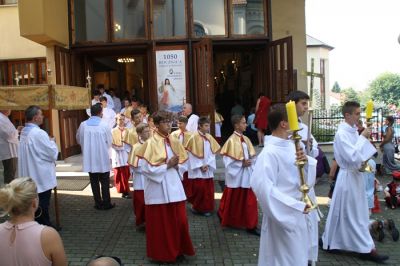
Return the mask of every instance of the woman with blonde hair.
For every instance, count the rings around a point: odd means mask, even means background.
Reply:
[[[0,217],[9,216],[9,220],[0,225],[0,251],[1,265],[32,266],[52,265],[57,266],[67,266],[67,261],[62,241],[57,231],[50,227],[38,224],[35,220],[35,213],[39,206],[39,202],[36,185],[32,179],[28,177],[14,178],[14,180],[0,189]]]

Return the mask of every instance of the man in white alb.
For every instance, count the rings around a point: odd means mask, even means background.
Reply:
[[[185,103],[183,107],[183,115],[187,117],[188,118],[188,122],[186,126],[186,129],[191,132],[197,132],[198,128],[198,124],[199,116],[196,116],[198,115],[192,113],[192,105],[188,103]]]

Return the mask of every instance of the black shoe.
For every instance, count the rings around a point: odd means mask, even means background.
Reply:
[[[103,210],[102,206],[98,205],[94,205],[94,208],[97,210]]]
[[[104,205],[103,210],[108,210],[112,209],[116,206],[115,203],[113,203],[107,206],[105,206]]]
[[[254,229],[247,229],[246,231],[250,234],[257,235],[255,236],[260,236],[260,230],[256,228],[252,228]]]
[[[396,243],[399,239],[399,232],[395,225],[394,221],[392,219],[388,219],[385,223],[389,232],[390,232],[392,237],[393,241],[396,241]]]
[[[389,259],[389,257],[385,255],[380,255],[375,251],[373,251],[369,253],[360,253],[360,259],[365,260],[372,261],[377,263],[381,263]]]

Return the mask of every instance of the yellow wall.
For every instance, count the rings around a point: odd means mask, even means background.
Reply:
[[[293,40],[293,64],[294,69],[297,69],[297,86],[299,90],[307,91],[307,78],[305,74],[307,71],[307,65],[306,56],[307,52],[306,43],[305,16],[305,0],[271,0],[272,28],[272,39],[275,40],[286,37],[292,36]]]
[[[19,0],[18,6],[20,18],[20,31],[22,36],[41,44],[48,46],[56,44],[63,46],[67,46],[69,44],[68,39],[68,9],[67,0]]]
[[[18,15],[18,9],[17,5],[5,6],[0,6],[0,31],[1,35],[0,54],[0,60],[9,59],[33,58],[46,56],[46,48],[43,46],[20,36],[19,22]]]

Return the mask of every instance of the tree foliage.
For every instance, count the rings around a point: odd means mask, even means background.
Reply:
[[[360,102],[360,98],[359,93],[354,90],[354,89],[350,87],[343,90],[342,93],[345,95],[344,100],[345,101],[353,101]]]
[[[380,101],[386,104],[394,104],[399,107],[400,101],[400,74],[386,72],[380,75],[374,80],[370,83],[367,90],[371,96],[374,101]]]
[[[336,93],[340,93],[341,91],[341,89],[337,81],[336,80],[331,90],[332,92]]]

